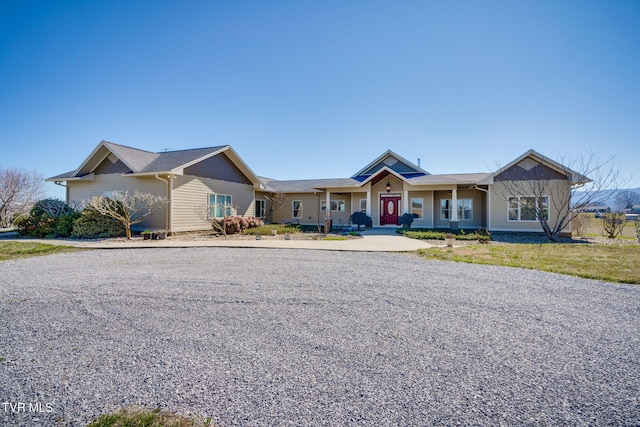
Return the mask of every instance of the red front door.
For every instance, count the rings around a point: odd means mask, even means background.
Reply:
[[[380,225],[386,225],[390,224],[395,225],[399,225],[399,219],[400,197],[380,197]]]

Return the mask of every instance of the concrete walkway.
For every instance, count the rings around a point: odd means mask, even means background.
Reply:
[[[302,249],[341,251],[386,252],[402,252],[413,251],[434,246],[426,242],[401,236],[395,232],[395,229],[376,229],[361,232],[363,238],[344,240],[286,240],[265,235],[261,240],[249,239],[217,238],[198,240],[189,240],[169,237],[164,240],[143,240],[139,238],[135,238],[129,241],[118,239],[90,240],[56,239],[20,239],[13,236],[6,236],[0,235],[0,241],[12,240],[37,242],[58,245],[67,245],[80,248],[99,249],[152,248],[216,247],[257,248]]]

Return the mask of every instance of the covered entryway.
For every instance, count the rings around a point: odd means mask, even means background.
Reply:
[[[397,196],[380,196],[380,225],[399,225],[399,215],[400,209],[401,197]]]

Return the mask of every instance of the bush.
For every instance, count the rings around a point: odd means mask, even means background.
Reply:
[[[18,229],[18,233],[23,236],[36,237],[69,237],[75,220],[80,216],[80,213],[64,202],[56,199],[44,199],[37,202],[30,211],[28,217],[19,218],[15,224]]]
[[[443,230],[443,231],[428,229],[414,229],[410,230],[404,229],[399,229],[398,232],[406,237],[423,240],[443,240],[446,238],[454,238],[457,240],[472,241],[477,240],[481,243],[485,243],[491,239],[490,233],[485,229],[481,229],[477,230],[473,233],[467,234],[460,230],[460,234],[457,235],[450,230]]]
[[[75,222],[71,233],[71,237],[84,239],[99,238],[120,237],[125,236],[126,232],[124,225],[119,221],[99,213],[98,211],[92,208],[85,208],[79,218]]]
[[[626,223],[626,214],[618,212],[616,213],[605,213],[602,218],[601,225],[601,229],[604,235],[609,238],[614,238],[621,234],[623,230]]]
[[[399,221],[401,225],[405,228],[409,228],[413,222],[415,218],[415,216],[411,213],[405,213],[400,217]]]
[[[354,224],[358,226],[358,230],[359,230],[361,225],[365,226],[365,228],[367,227],[371,227],[372,225],[372,220],[369,216],[362,212],[358,211],[359,212],[354,212],[350,217],[352,224]]]
[[[572,230],[575,235],[579,237],[584,237],[589,229],[590,228],[593,216],[587,213],[579,213],[572,221]]]
[[[224,224],[225,234],[235,234],[243,232],[248,229],[261,227],[265,224],[262,220],[256,217],[229,216],[221,219],[211,219],[214,230],[221,230]]]

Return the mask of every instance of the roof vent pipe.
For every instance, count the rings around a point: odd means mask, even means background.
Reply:
[[[420,158],[418,158],[417,161],[418,167],[422,167],[420,165]]]

